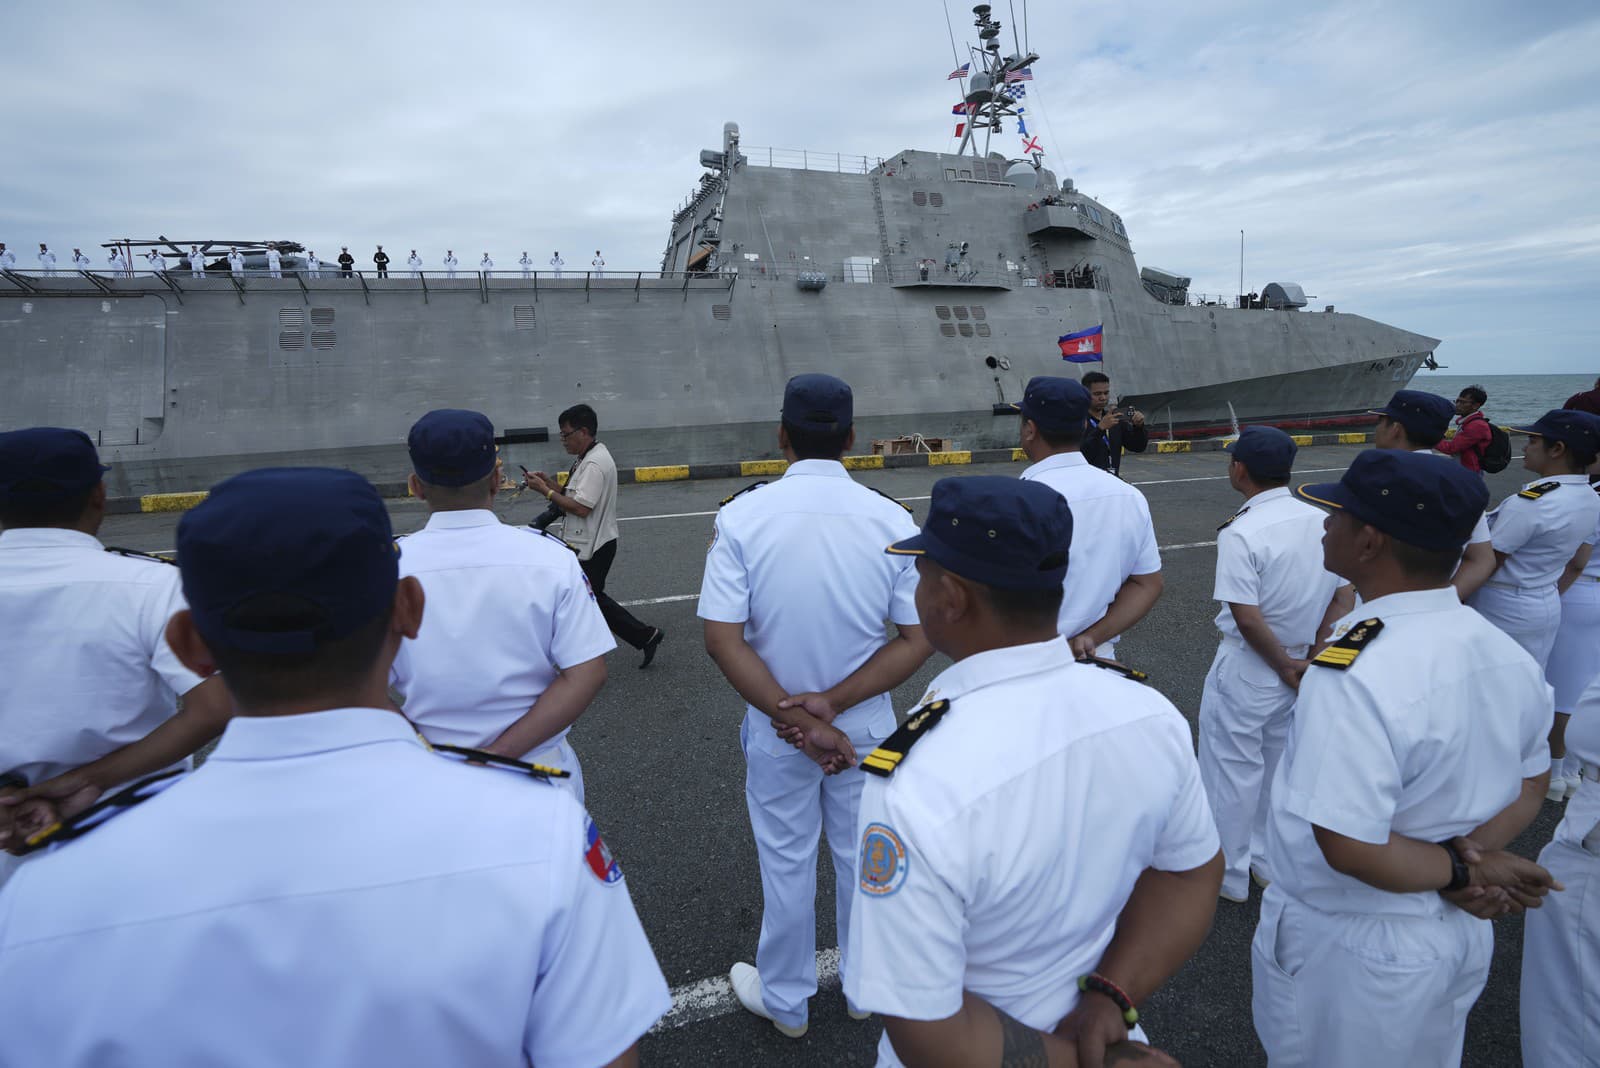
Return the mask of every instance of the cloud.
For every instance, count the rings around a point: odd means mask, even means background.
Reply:
[[[904,148],[950,149],[950,47],[942,6],[928,2],[749,4],[705,10],[634,1],[584,7],[478,2],[451,9],[363,2],[243,6],[179,0],[155,8],[99,2],[17,8],[8,20],[7,81],[17,102],[0,128],[0,238],[22,251],[42,240],[61,250],[121,237],[298,239],[320,250],[417,249],[434,265],[448,246],[473,263],[485,248],[504,265],[527,248],[539,263],[558,247],[571,259],[599,246],[614,269],[656,267],[672,212],[698,181],[698,150],[718,146],[723,121],[739,121],[746,143],[881,157]],[[1484,0],[1340,3],[1310,7],[1226,0],[1199,8],[1159,4],[1027,4],[1027,44],[1042,55],[1026,104],[1051,166],[1122,214],[1141,262],[1193,276],[1196,291],[1232,294],[1238,285],[1238,231],[1246,231],[1246,288],[1292,280],[1340,307],[1445,339],[1441,353],[1468,373],[1500,369],[1506,330],[1541,334],[1526,370],[1592,370],[1591,287],[1600,277],[1600,211],[1593,203],[1593,175],[1600,170],[1600,15],[1584,1],[1509,6]],[[971,38],[967,3],[949,9],[958,43]],[[1003,23],[1025,8],[995,4]]]

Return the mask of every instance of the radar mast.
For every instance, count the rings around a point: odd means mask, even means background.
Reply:
[[[992,17],[990,4],[980,2],[973,9],[980,45],[971,49],[975,69],[964,82],[964,102],[967,108],[965,132],[956,154],[966,154],[969,148],[975,157],[987,155],[992,134],[1002,130],[1002,120],[1007,117],[1018,117],[1018,100],[1008,89],[1017,80],[1009,76],[1027,69],[1040,58],[1036,53],[1020,51],[1005,57],[1001,57],[999,39],[1001,24]],[[975,135],[981,128],[984,133],[983,149],[980,153]],[[1036,151],[1032,154],[1035,167],[1040,165],[1042,152]]]

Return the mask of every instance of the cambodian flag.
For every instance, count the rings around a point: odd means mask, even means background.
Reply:
[[[1075,363],[1103,362],[1103,324],[1085,330],[1059,337],[1058,341],[1064,360]]]
[[[975,110],[975,105],[964,103],[956,104],[952,109],[952,115],[964,116]]]

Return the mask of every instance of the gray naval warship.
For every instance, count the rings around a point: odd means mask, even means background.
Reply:
[[[1139,266],[1120,215],[1031,157],[1009,158],[986,145],[1020,106],[1012,88],[1039,58],[1029,51],[1002,56],[988,5],[978,5],[972,70],[961,82],[967,128],[956,153],[909,150],[878,159],[742,147],[738,126],[725,124],[720,147],[701,152],[699,183],[674,214],[659,271],[388,271],[311,270],[297,242],[111,241],[131,264],[143,248],[163,252],[167,269],[134,271],[0,271],[0,428],[53,424],[84,429],[99,444],[113,494],[195,490],[251,466],[328,463],[388,481],[410,471],[403,442],[414,419],[437,406],[481,409],[503,430],[507,461],[551,462],[557,412],[581,400],[598,409],[603,436],[627,466],[676,465],[773,457],[781,388],[794,373],[824,370],[855,388],[858,442],[909,437],[970,450],[1016,443],[1015,402],[1031,376],[1104,368],[1127,404],[1143,409],[1157,438],[1222,432],[1241,420],[1307,428],[1353,421],[1431,363],[1437,340],[1346,312],[1311,310],[1299,285],[1275,282],[1242,297],[1201,298],[1181,273]],[[1060,337],[1102,327],[1103,363],[1065,363]],[[221,255],[232,246],[246,259],[236,274]]]

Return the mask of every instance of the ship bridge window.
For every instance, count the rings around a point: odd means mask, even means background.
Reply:
[[[1127,234],[1122,222],[1116,214],[1111,214],[1111,227],[1116,234],[1122,237],[1126,238]]]
[[[1086,205],[1087,211],[1090,217],[1097,223],[1104,225],[1104,220],[1102,214],[1099,209],[1092,205]]]
[[[947,180],[954,181],[957,177],[957,171],[953,168],[946,168],[945,172]]]

